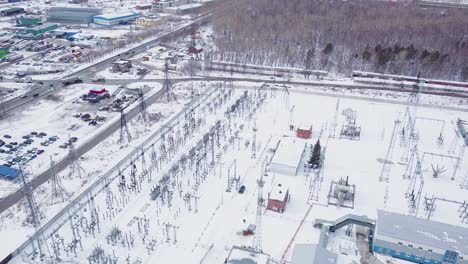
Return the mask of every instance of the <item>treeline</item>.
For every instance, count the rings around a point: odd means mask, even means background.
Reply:
[[[407,3],[398,3],[386,1],[364,0],[345,1],[329,0],[325,1],[313,0],[238,0],[236,7],[216,14],[213,18],[213,26],[216,47],[210,56],[214,59],[256,64],[311,68],[346,74],[353,70],[372,71],[392,74],[417,75],[419,71],[422,77],[468,81],[468,9],[442,8],[423,8]]]

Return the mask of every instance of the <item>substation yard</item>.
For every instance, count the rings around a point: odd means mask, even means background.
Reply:
[[[414,107],[396,103],[375,102],[371,99],[338,99],[334,96],[291,93],[282,88],[270,89],[258,85],[246,90],[238,89],[232,90],[225,86],[209,85],[205,91],[176,115],[168,121],[147,140],[127,143],[128,151],[134,151],[129,160],[106,169],[95,159],[86,157],[82,165],[101,169],[101,177],[93,177],[95,182],[89,184],[88,192],[78,196],[56,220],[53,225],[34,236],[33,241],[11,263],[38,262],[57,259],[65,263],[223,263],[233,246],[253,247],[261,240],[262,250],[275,260],[290,261],[293,245],[300,243],[316,243],[321,231],[312,227],[317,218],[333,221],[349,213],[375,218],[379,209],[414,215],[438,221],[467,227],[467,223],[459,217],[457,211],[466,198],[468,161],[463,157],[464,143],[455,133],[455,123],[458,118],[467,120],[467,111],[444,110],[437,107]],[[298,139],[306,145],[295,176],[275,172],[269,165],[279,141],[287,137],[294,138],[296,134],[289,126],[298,127],[304,125],[312,127],[312,136],[309,140]],[[266,201],[273,188],[280,183],[288,187],[290,196],[283,214],[266,210],[266,203],[261,206],[261,224],[256,235],[242,235],[248,225],[257,223],[257,181],[261,176],[264,182],[262,197]],[[338,263],[351,263],[360,259],[355,237],[344,234],[345,230],[340,230],[329,236],[327,249],[338,254]],[[303,166],[318,138],[323,146],[324,163],[320,170],[312,170]],[[354,187],[353,198],[342,203],[333,199],[332,187],[342,179]],[[361,128],[359,136],[346,134],[350,125]],[[117,134],[104,142],[109,147],[119,139]],[[411,119],[416,119],[414,129],[407,130]],[[133,129],[139,123],[129,123],[130,135]],[[242,193],[237,192],[242,185],[246,190]],[[83,181],[75,176],[74,182]],[[437,206],[431,208],[429,200]]]

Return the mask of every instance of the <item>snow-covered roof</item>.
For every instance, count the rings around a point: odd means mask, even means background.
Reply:
[[[296,244],[293,253],[292,258],[290,263],[293,264],[333,264],[337,263],[337,254],[331,252],[321,247],[316,244]]]
[[[127,12],[112,13],[104,14],[95,16],[94,19],[110,20],[114,20],[119,19],[131,17],[139,17],[140,15],[140,14],[133,11],[125,11]]]
[[[378,214],[375,237],[384,236],[404,241],[412,242],[434,248],[445,250],[451,250],[459,252],[464,255],[468,255],[468,228],[448,224],[401,214],[380,210],[378,210]]]
[[[288,191],[288,186],[285,185],[280,183],[278,183],[274,185],[271,192],[270,193],[269,199],[273,200],[282,201],[284,200],[285,196]]]
[[[272,164],[276,164],[285,165],[289,167],[293,167],[297,168],[301,160],[303,152],[305,148],[306,141],[305,140],[293,137],[283,137],[280,142],[276,150],[271,162]]]
[[[117,61],[113,62],[113,64],[127,64],[131,62],[132,61],[126,60],[115,60]]]
[[[249,249],[234,246],[231,250],[227,262],[229,264],[267,264],[269,260],[269,255],[263,253],[259,253]]]

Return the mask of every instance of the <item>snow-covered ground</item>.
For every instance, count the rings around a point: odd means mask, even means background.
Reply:
[[[273,155],[272,151],[282,136],[294,136],[288,125],[312,124],[313,134],[307,145],[314,144],[318,138],[326,149],[320,184],[313,181],[314,174],[301,170],[297,176],[282,175],[270,171],[264,178],[263,198],[267,198],[274,184],[283,183],[289,187],[291,197],[283,214],[263,210],[262,221],[263,250],[275,260],[290,259],[294,243],[317,243],[320,231],[312,226],[316,218],[334,220],[348,213],[363,214],[375,219],[377,208],[409,214],[407,194],[413,188],[419,189],[419,182],[410,188],[410,180],[403,177],[409,157],[404,141],[398,135],[393,154],[389,159],[393,163],[387,181],[380,181],[382,167],[397,118],[404,125],[405,104],[377,101],[371,96],[363,95],[359,98],[340,98],[337,111],[337,98],[333,93],[311,94],[296,92],[306,90],[300,87],[291,87],[289,96],[285,90],[273,91],[263,88],[264,104],[259,104],[251,118],[247,116],[255,104],[250,104],[229,119],[224,110],[243,95],[239,90],[217,110],[208,111],[218,102],[216,92],[210,105],[206,104],[192,112],[196,124],[189,136],[184,136],[184,122],[190,121],[190,115],[165,135],[167,158],[162,158],[161,140],[157,141],[154,157],[150,147],[143,163],[141,157],[135,161],[136,188],[129,184],[133,176],[129,168],[122,172],[127,182],[125,190],[118,187],[119,177],[94,198],[95,211],[100,220],[93,225],[90,210],[79,210],[69,223],[60,228],[55,237],[62,259],[75,263],[86,262],[93,253],[106,257],[145,263],[165,262],[198,263],[204,258],[204,263],[216,263],[223,262],[232,246],[251,246],[253,237],[239,235],[250,224],[256,224],[257,180],[262,173],[263,162]],[[454,162],[424,152],[455,156],[460,154],[462,140],[455,140],[453,123],[457,118],[468,119],[467,112],[445,110],[436,106],[416,108],[416,129],[419,133],[418,149],[422,160],[422,174],[424,179],[418,215],[425,218],[424,195],[462,202],[468,190],[460,188],[468,165],[463,156],[454,180],[450,180],[454,169]],[[117,134],[105,141],[82,160],[82,164],[91,171],[89,181],[84,182],[79,178],[68,179],[66,186],[79,192],[78,185],[87,185],[101,172],[105,171],[107,156],[114,162],[137,143],[133,143],[118,150],[116,146]],[[328,192],[332,181],[347,178],[356,188],[354,208],[339,208],[328,204]],[[330,238],[328,248],[339,254],[339,263],[347,264],[359,260],[353,238],[338,232]],[[356,124],[362,128],[360,140],[339,139],[339,132],[346,119],[342,113],[347,108],[356,112]],[[456,214],[457,204],[438,200],[436,210],[431,219],[466,226]],[[167,186],[168,192],[163,192],[164,199],[151,200],[150,193],[158,184],[162,187]],[[212,132],[206,142],[202,136],[212,130],[218,119],[221,123],[219,146],[215,143],[218,138]],[[129,125],[131,134],[144,135],[148,128],[132,121]],[[81,245],[71,245],[72,229],[79,233]],[[445,172],[434,179],[431,166],[445,167]],[[20,216],[2,218],[6,226],[18,222]],[[226,192],[228,176],[240,179],[237,184],[231,179],[231,192]],[[201,142],[207,143],[206,150],[196,147],[194,154],[188,151]],[[163,108],[168,105],[155,104],[149,108],[149,112]],[[44,194],[42,204],[50,213],[55,210],[45,205],[48,197]],[[175,149],[168,148],[171,136],[176,139]],[[247,190],[241,195],[235,190],[242,184]],[[30,233],[32,228],[18,227],[19,232]],[[172,107],[170,112],[163,112],[163,117],[182,108]],[[77,249],[76,256],[64,248]],[[184,166],[179,159],[185,155],[187,159]],[[11,227],[3,230],[3,234],[12,233]],[[248,96],[254,96],[255,92],[249,88]],[[251,146],[255,140],[255,157]],[[169,175],[169,184],[162,179]],[[144,174],[145,168],[152,172]],[[443,144],[438,139],[442,134]]]

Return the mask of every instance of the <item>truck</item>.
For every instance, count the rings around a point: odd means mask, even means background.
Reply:
[[[19,60],[23,58],[24,58],[24,56],[20,54],[14,54],[10,55],[5,58],[7,62],[14,62]]]
[[[62,85],[66,86],[69,85],[73,84],[80,83],[82,82],[81,78],[79,76],[75,76],[73,77],[72,77],[62,80]]]
[[[105,78],[103,77],[96,77],[98,76],[91,78],[91,81],[94,82],[105,82]]]

